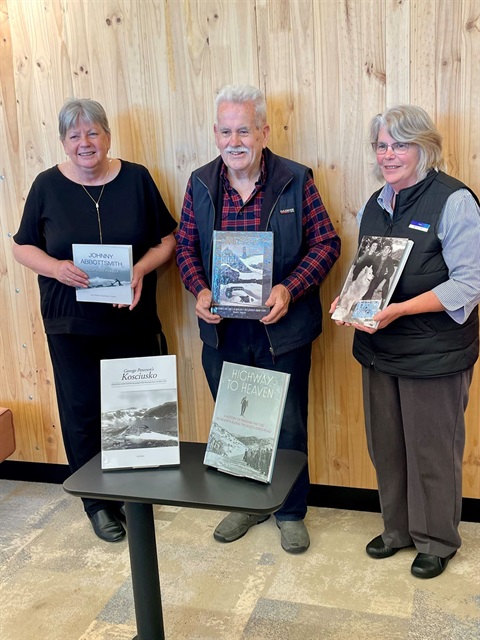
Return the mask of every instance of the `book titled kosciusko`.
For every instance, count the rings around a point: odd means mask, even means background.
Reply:
[[[213,237],[212,268],[212,299],[211,312],[227,318],[250,318],[259,319],[268,314],[270,310],[265,304],[270,294],[272,287],[273,244],[273,232],[250,232],[214,231]]]
[[[180,456],[178,426],[176,355],[101,360],[101,467],[105,470],[113,469],[154,467],[179,464]]]
[[[94,302],[131,305],[133,298],[133,292],[131,285],[133,269],[132,252],[132,245],[77,244],[72,244],[73,261],[76,266],[84,271],[89,277],[89,288],[76,288],[76,300],[82,302]]]
[[[254,367],[225,362],[223,366],[204,460],[204,464],[230,474],[249,478],[266,483],[271,483],[279,436],[290,378],[290,374]]]

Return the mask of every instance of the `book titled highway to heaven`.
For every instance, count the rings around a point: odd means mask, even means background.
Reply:
[[[268,314],[271,309],[264,305],[270,294],[272,287],[273,249],[273,232],[250,232],[214,231],[213,235],[212,280],[212,301],[211,312],[227,318],[250,318],[259,319]]]
[[[287,393],[291,374],[254,367],[224,362],[223,366],[204,460],[204,464],[230,474],[248,478],[265,483],[271,482]]]
[[[89,288],[76,288],[76,300],[82,302],[94,302],[131,305],[133,298],[133,290],[131,286],[133,272],[132,245],[79,244],[72,244],[73,258],[74,264],[89,276]]]
[[[180,464],[180,450],[179,446],[176,355],[101,360],[101,466],[103,470],[152,467]]]

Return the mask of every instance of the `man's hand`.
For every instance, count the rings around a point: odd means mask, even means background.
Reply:
[[[200,291],[197,297],[196,308],[196,315],[203,320],[208,323],[214,324],[218,324],[222,319],[218,314],[212,314],[210,311],[212,300],[212,292],[208,289],[204,289]]]
[[[288,313],[288,308],[291,301],[291,297],[290,293],[285,286],[281,284],[277,284],[272,289],[270,295],[264,304],[271,308],[270,313],[259,320],[266,325],[275,323]]]

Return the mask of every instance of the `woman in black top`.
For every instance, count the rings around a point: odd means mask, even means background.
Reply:
[[[71,472],[75,471],[100,451],[100,359],[157,355],[165,343],[156,309],[156,268],[171,259],[175,246],[174,231],[176,223],[169,213],[146,167],[115,158],[108,158],[111,136],[105,111],[98,102],[87,99],[71,99],[65,103],[59,114],[59,132],[68,160],[39,174],[35,180],[28,195],[20,227],[14,238],[14,258],[38,274],[42,315],[52,361],[64,443]],[[133,245],[133,300],[130,306],[76,301],[75,288],[87,288],[88,276],[72,262],[72,243]],[[106,541],[119,541],[126,535],[122,523],[124,516],[121,503],[84,499],[84,506],[96,534]]]

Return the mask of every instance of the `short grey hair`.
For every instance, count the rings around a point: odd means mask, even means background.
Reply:
[[[220,89],[215,100],[215,122],[218,123],[218,110],[220,105],[225,102],[229,102],[241,104],[251,102],[254,104],[255,112],[255,121],[258,128],[263,127],[267,122],[267,108],[265,96],[262,90],[249,85],[226,85]]]
[[[103,106],[98,102],[94,100],[85,98],[81,99],[72,98],[66,100],[59,113],[59,135],[62,143],[65,139],[68,131],[73,127],[77,126],[78,122],[82,122],[91,124],[95,123],[101,126],[106,133],[110,135],[110,130],[108,120]]]
[[[413,105],[398,105],[389,108],[381,114],[377,114],[370,122],[370,143],[377,142],[380,128],[384,127],[390,136],[399,142],[412,143],[417,144],[419,151],[419,161],[417,167],[417,179],[422,179],[430,169],[441,170],[445,165],[442,149],[442,137],[427,112],[420,107]],[[380,167],[375,163],[373,172],[377,179],[384,181]]]

